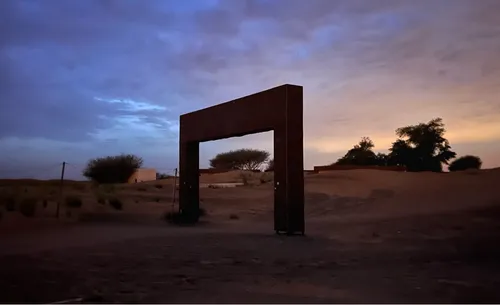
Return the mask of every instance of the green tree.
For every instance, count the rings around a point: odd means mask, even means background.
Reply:
[[[123,183],[127,182],[131,175],[142,166],[143,162],[142,158],[129,154],[124,154],[116,156],[110,156],[89,160],[86,167],[83,172],[83,175],[94,182],[105,184],[106,183]]]
[[[372,140],[368,137],[363,137],[360,142],[351,149],[342,157],[337,160],[334,164],[337,165],[377,165],[378,163],[377,155],[373,152],[374,144]]]
[[[426,123],[421,123],[399,128],[395,131],[399,138],[391,146],[388,161],[388,165],[399,165],[406,166],[408,171],[427,171],[442,172],[442,163],[446,164],[457,155],[452,151],[448,140],[444,138],[445,131],[444,124],[441,118],[436,118]]]
[[[217,154],[214,158],[210,160],[210,167],[212,168],[228,170],[255,170],[260,169],[262,165],[266,163],[269,159],[270,153],[264,150],[252,149],[240,149],[238,150],[230,150],[232,151]]]
[[[480,169],[482,165],[482,161],[479,157],[470,155],[466,155],[456,159],[452,162],[450,164],[448,168],[450,172],[457,171],[461,171],[469,169]]]

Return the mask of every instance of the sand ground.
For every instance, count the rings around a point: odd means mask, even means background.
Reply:
[[[55,201],[47,187],[16,185],[17,191],[46,197],[49,203],[34,219],[25,217],[16,212],[4,212],[0,225],[0,302],[27,302],[44,303],[84,297],[84,302],[163,303],[242,303],[310,303],[358,303],[363,302],[424,303],[500,302],[500,222],[500,170],[488,170],[446,174],[389,172],[369,170],[352,170],[306,175],[306,236],[286,237],[274,235],[272,219],[272,184],[257,176],[248,177],[249,186],[220,189],[201,188],[202,205],[209,213],[196,227],[173,227],[161,220],[160,214],[172,209],[172,181],[117,186],[108,192],[123,199],[124,207],[121,212],[95,202],[95,191],[88,186],[66,186],[65,193],[79,194],[84,200],[84,206],[78,210],[63,207],[60,221],[53,220]],[[242,179],[240,173],[204,176],[201,183],[220,182],[237,182]],[[3,192],[11,191],[14,186],[3,186]]]

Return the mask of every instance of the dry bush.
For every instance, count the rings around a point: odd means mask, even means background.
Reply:
[[[115,193],[116,189],[115,185],[113,184],[102,184],[104,185],[100,185],[99,189],[105,193]]]
[[[17,200],[18,199],[14,196],[10,195],[11,196],[6,196],[2,198],[3,204],[5,206],[5,210],[8,212],[12,212],[16,210]]]
[[[180,212],[176,211],[177,212],[166,212],[163,217],[168,223],[170,223],[178,225],[186,225],[193,224],[192,220],[187,217],[186,216],[186,215]],[[200,217],[206,216],[207,214],[206,210],[200,207],[198,211]]]
[[[273,181],[274,178],[272,173],[262,173],[259,179],[261,184],[265,184]]]
[[[250,178],[248,174],[243,172],[241,174],[240,172],[240,177],[242,181],[242,182],[245,186],[248,185],[249,185],[249,178]]]
[[[19,205],[19,212],[23,215],[27,217],[33,217],[36,213],[37,200],[34,198],[26,198],[22,200]]]
[[[106,198],[102,196],[98,196],[97,198],[97,202],[102,205],[105,205],[106,203]]]
[[[103,184],[114,183],[126,183],[133,173],[142,166],[143,160],[137,156],[129,154],[128,155],[122,154],[115,156],[110,156],[89,160],[83,174],[86,177],[95,182]]]
[[[76,196],[67,196],[65,199],[65,205],[70,208],[80,208],[83,204],[82,200],[80,197]]]
[[[123,209],[123,205],[122,201],[118,198],[114,197],[116,198],[113,198],[109,199],[109,205],[115,209],[117,210],[121,210]]]
[[[17,188],[22,187],[59,187],[61,182],[60,179],[45,180],[27,179],[0,179],[0,186],[17,187]],[[87,182],[78,181],[70,180],[64,180],[64,185],[68,186],[70,185],[83,184],[87,184]]]
[[[450,172],[459,171],[463,171],[473,169],[479,170],[482,166],[482,162],[480,158],[476,156],[468,155],[455,159],[453,162],[451,162],[448,168]]]
[[[76,184],[72,185],[72,188],[79,191],[85,191],[86,189],[86,185],[84,184]]]

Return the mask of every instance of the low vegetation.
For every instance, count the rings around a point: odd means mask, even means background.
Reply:
[[[36,213],[37,201],[35,198],[26,198],[22,200],[19,205],[19,212],[23,215],[27,217],[31,217],[35,216]]]
[[[109,205],[115,209],[116,210],[121,210],[123,209],[123,205],[122,201],[118,198],[114,197],[109,199]]]
[[[249,185],[249,175],[246,173],[242,172],[240,175],[240,177],[244,186]]]
[[[103,184],[105,185],[100,185],[98,188],[98,190],[104,193],[108,194],[112,194],[116,192],[116,186],[113,184]]]
[[[8,212],[12,212],[16,210],[17,201],[16,197],[12,196],[7,196],[3,198],[5,209]]]
[[[259,179],[259,180],[261,184],[265,184],[273,181],[273,176],[268,173],[262,173]]]
[[[98,196],[97,198],[97,202],[102,205],[105,205],[106,203],[106,198],[102,196]]]
[[[167,179],[172,177],[173,176],[163,173],[157,173],[156,175],[156,179],[158,180],[162,180]]]
[[[80,197],[76,196],[67,196],[65,199],[65,205],[70,208],[80,208],[83,204],[82,200]]]
[[[74,189],[78,191],[84,191],[88,188],[87,187],[86,185],[82,183],[83,184],[76,184],[72,185],[73,189]]]
[[[194,223],[194,222],[191,216],[181,212],[177,211],[173,212],[166,212],[164,215],[164,219],[169,223],[179,225],[189,225]],[[207,215],[206,210],[200,207],[198,210],[198,217],[195,218],[203,217]]]
[[[479,157],[470,155],[466,155],[457,159],[450,163],[449,168],[448,168],[450,172],[458,171],[462,171],[470,169],[480,169],[482,165],[482,161]]]

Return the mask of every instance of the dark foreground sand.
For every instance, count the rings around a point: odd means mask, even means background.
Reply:
[[[423,216],[413,216],[345,223],[327,224],[314,220],[309,223],[307,237],[281,237],[273,235],[270,219],[199,224],[192,228],[177,228],[158,223],[146,225],[102,224],[97,223],[72,225],[62,230],[49,229],[36,234],[3,236],[0,245],[0,303],[54,302],[74,298],[86,298],[86,302],[156,303],[185,302],[209,303],[244,302],[317,302],[413,302],[453,303],[470,302],[500,302],[500,207],[493,207]],[[338,232],[342,239],[321,233],[326,230]]]
[[[438,303],[500,303],[500,194],[498,190],[500,170],[493,170],[448,174],[387,172],[362,170],[316,174],[306,177],[306,237],[283,237],[274,235],[272,220],[273,187],[271,183],[231,189],[201,189],[202,205],[209,212],[204,222],[195,227],[172,227],[159,220],[159,215],[170,207],[170,189],[143,185],[118,186],[115,194],[125,201],[125,208],[117,213],[97,203],[89,190],[75,189],[84,199],[80,221],[39,226],[35,220],[44,222],[46,218],[24,219],[31,224],[23,229],[14,222],[21,217],[14,212],[5,213],[0,228],[0,303],[45,303],[80,298],[87,302],[153,303],[186,302],[209,303],[337,302]],[[235,177],[214,177],[227,182]]]

